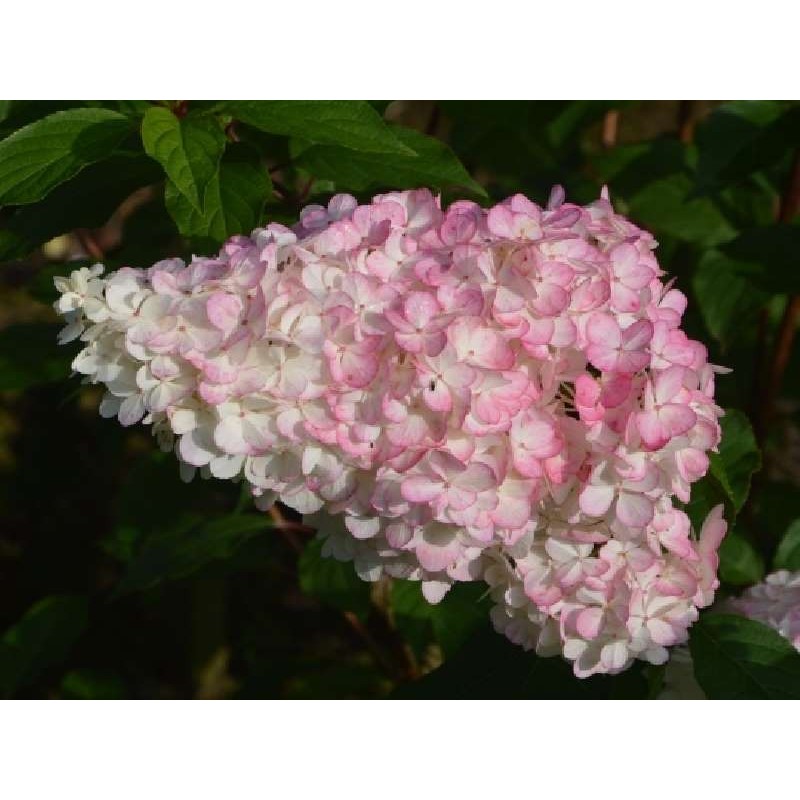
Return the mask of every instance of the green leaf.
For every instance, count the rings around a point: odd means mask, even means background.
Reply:
[[[127,695],[127,688],[125,682],[119,675],[109,672],[90,669],[79,669],[67,673],[62,680],[60,689],[63,699],[92,700],[108,700],[125,699]]]
[[[699,310],[710,333],[724,345],[730,345],[736,338],[748,330],[747,322],[752,319],[768,300],[768,295],[754,286],[744,275],[741,265],[729,258],[719,251],[712,249],[705,252],[699,261],[692,277],[693,287],[699,302]]]
[[[88,166],[76,176],[59,186],[40,202],[34,205],[21,207],[4,222],[4,229],[0,230],[0,260],[20,258],[54,237],[81,227],[93,228],[105,224],[122,202],[135,190],[158,181],[161,176],[158,166],[143,154],[117,153],[100,163]],[[61,274],[68,270],[62,267]]]
[[[88,621],[88,605],[85,597],[70,595],[53,595],[40,600],[29,609],[16,625],[9,629],[0,642],[0,693],[7,698],[36,681],[46,670],[59,664],[67,657],[74,644],[86,628]]]
[[[729,409],[721,420],[722,437],[718,453],[710,453],[710,469],[723,488],[737,513],[741,510],[749,493],[752,474],[761,468],[761,457],[750,422],[744,413],[735,409]]]
[[[691,162],[694,151],[671,136],[656,139],[650,142],[618,146],[595,156],[592,161],[600,166],[598,177],[609,184],[612,200],[618,193],[629,200],[655,182],[675,177],[688,177],[691,172]]]
[[[793,105],[776,119],[762,128],[754,139],[746,142],[726,166],[718,173],[722,181],[733,181],[748,177],[760,170],[764,170],[778,163],[793,151],[792,144],[800,139],[800,105]]]
[[[698,129],[696,139],[699,152],[697,174],[699,186],[709,186],[725,180],[743,177],[771,160],[771,155],[764,157],[773,148],[763,141],[764,134],[781,116],[785,106],[775,101],[735,101],[719,106]]]
[[[66,347],[58,347],[57,342],[57,335],[62,326],[57,324],[43,323],[25,323],[10,326],[0,332],[0,391],[19,390],[53,381],[62,381],[70,375],[70,363],[75,355]]]
[[[737,586],[747,586],[758,582],[763,578],[765,569],[763,558],[740,528],[736,527],[727,533],[719,549],[720,564],[719,571],[720,577],[724,583]]]
[[[224,132],[215,118],[192,113],[180,120],[171,111],[163,107],[153,106],[147,110],[142,121],[141,134],[145,152],[160,163],[172,183],[198,212],[202,212],[202,203],[206,188],[216,173],[226,144]]]
[[[136,591],[147,590],[163,582],[182,578],[197,571],[212,562],[230,559],[242,544],[270,528],[270,521],[265,515],[243,514],[223,516],[207,522],[193,516],[183,518],[167,530],[154,533],[144,542],[141,549],[131,562],[127,571],[116,588],[116,596]]]
[[[298,565],[299,584],[302,591],[336,608],[347,611],[352,611],[362,618],[366,617],[370,608],[370,585],[358,577],[351,562],[342,562],[330,557],[323,557],[321,552],[323,544],[321,539],[315,539],[308,543],[300,557]]]
[[[699,534],[703,523],[708,514],[715,506],[726,502],[727,498],[725,491],[713,474],[706,474],[702,479],[692,485],[690,501],[685,507],[685,511],[689,517],[695,532]]]
[[[800,655],[791,644],[778,633],[765,625],[742,616],[723,614],[707,614],[691,627],[689,644],[694,664],[695,677],[709,699],[800,699]]]
[[[232,235],[249,232],[259,223],[264,204],[271,193],[271,183],[266,169],[255,152],[246,145],[239,144],[229,148],[220,162],[218,171],[207,185],[204,196],[202,213],[198,212],[172,181],[167,181],[165,195],[167,209],[183,235],[199,241],[219,245]]]
[[[687,174],[679,173],[654,181],[629,198],[629,216],[636,222],[645,226],[657,236],[667,234],[679,240],[709,247],[731,239],[737,233],[719,209],[710,198],[693,196],[693,182]]]
[[[783,569],[795,571],[800,570],[800,518],[791,524],[782,538],[775,555],[774,562],[775,569]]]
[[[449,147],[439,140],[408,128],[393,126],[393,130],[399,140],[410,149],[411,155],[401,154],[378,154],[367,152],[351,153],[341,147],[323,146],[313,146],[299,153],[296,163],[316,177],[333,180],[339,189],[365,190],[374,187],[388,187],[402,189],[415,186],[432,186],[436,188],[461,187],[485,198],[486,192],[470,175]]]
[[[392,583],[391,596],[391,608],[399,631],[421,652],[428,640],[426,635],[428,627],[446,656],[454,654],[485,621],[489,610],[489,603],[485,600],[486,586],[479,582],[457,582],[439,604],[431,604],[422,595],[420,582],[395,579]]]
[[[800,292],[800,259],[797,252],[800,247],[800,226],[780,224],[746,230],[731,241],[720,248],[732,260],[735,271],[759,289],[771,293]]]
[[[447,659],[444,664],[418,680],[400,687],[394,697],[405,699],[571,699],[648,698],[651,693],[651,684],[644,666],[639,662],[619,676],[595,676],[581,680],[574,676],[571,665],[560,657],[542,658],[515,645],[485,625],[453,656]]]
[[[405,154],[413,157],[413,152],[401,141],[369,103],[365,101],[228,101],[221,106],[223,110],[245,123],[269,133],[301,138],[314,143],[332,145],[360,152],[386,154]]]
[[[71,101],[46,101],[12,100],[3,102],[2,114],[0,112],[0,136],[7,136],[16,130],[56,112],[76,108],[82,108],[86,106],[87,102]]]
[[[113,152],[130,129],[130,121],[126,116],[110,110],[91,108],[81,108],[58,112],[30,124],[16,131],[0,142],[0,205],[24,204],[38,201],[56,186],[74,175],[89,163],[105,158]]]

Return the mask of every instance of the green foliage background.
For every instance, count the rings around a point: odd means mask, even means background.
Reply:
[[[564,185],[569,199],[588,203],[606,183],[618,208],[657,235],[659,261],[690,297],[686,331],[709,345],[712,361],[735,369],[718,383],[718,400],[726,409],[723,444],[688,508],[694,521],[722,500],[734,525],[721,550],[722,596],[740,591],[774,568],[800,569],[800,356],[793,345],[800,288],[800,104],[778,101],[734,102],[91,101],[57,102],[0,101],[0,631],[0,696],[58,698],[469,697],[642,698],[658,696],[664,670],[637,666],[622,676],[577,681],[564,661],[525,654],[489,630],[483,588],[461,584],[437,607],[427,605],[411,582],[363,584],[348,566],[322,559],[312,533],[284,510],[289,529],[254,511],[237,486],[215,481],[182,484],[174,459],[157,452],[146,429],[126,430],[96,415],[100,393],[68,379],[71,348],[57,348],[52,277],[84,263],[145,266],[163,257],[213,251],[226,238],[271,219],[291,224],[302,206],[345,190],[364,198],[379,190],[427,185],[442,190],[445,202],[465,196],[487,204],[519,191],[543,203],[555,182]],[[800,654],[763,625],[710,610],[693,629],[690,645],[696,680],[710,698],[800,698]]]

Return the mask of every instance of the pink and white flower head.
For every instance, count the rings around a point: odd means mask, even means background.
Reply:
[[[728,601],[728,608],[771,627],[791,642],[794,647],[800,651],[800,573],[781,570],[767,576],[763,582],[749,588],[740,597]]]
[[[323,529],[326,555],[350,561],[366,581],[386,575],[421,581],[426,598],[437,603],[455,581],[486,580],[495,604],[490,616],[496,628],[524,647],[567,656],[579,676],[623,671],[635,658],[661,663],[669,647],[684,641],[699,609],[711,602],[716,584],[716,551],[726,528],[718,507],[698,533],[678,505],[708,468],[707,451],[717,448],[720,431],[706,349],[679,330],[686,297],[663,282],[651,236],[614,212],[606,195],[586,207],[568,204],[558,187],[544,209],[520,194],[488,210],[462,200],[446,210],[428,189],[383,194],[363,206],[347,194],[305,209],[293,230],[275,224],[229,240],[215,257],[162,261],[146,270],[126,268],[103,278],[99,266],[56,281],[59,311],[69,323],[62,339],[80,338],[84,346],[72,365],[89,382],[106,386],[100,412],[127,425],[151,422],[162,446],[173,446],[183,472],[247,481],[260,509],[277,499],[307,516],[328,511],[340,521]]]

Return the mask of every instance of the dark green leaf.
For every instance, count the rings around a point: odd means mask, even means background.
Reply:
[[[267,530],[271,524],[265,515],[245,514],[225,516],[205,522],[196,517],[185,517],[168,530],[152,534],[144,543],[140,551],[132,561],[116,590],[117,595],[149,589],[163,582],[184,577],[215,561],[230,559],[243,543]]]
[[[414,155],[400,140],[370,104],[364,101],[303,101],[228,101],[223,104],[223,110],[245,123],[270,133],[300,138],[314,143],[338,146],[350,150],[371,153]]]
[[[738,615],[706,614],[690,629],[690,647],[697,681],[710,699],[800,699],[800,655],[790,643],[775,631],[763,624]]]
[[[62,326],[57,324],[41,323],[16,324],[0,331],[0,391],[18,390],[53,381],[61,381],[68,377],[71,371],[69,366],[74,354],[66,347],[58,347],[57,342],[57,335]]]
[[[690,519],[695,532],[699,533],[703,523],[708,514],[715,506],[727,502],[727,494],[716,478],[712,474],[708,474],[691,486],[690,502],[686,505],[685,510]]]
[[[66,699],[89,700],[106,700],[125,699],[127,695],[127,689],[124,680],[118,675],[113,673],[89,669],[80,669],[69,672],[61,681],[61,696]]]
[[[160,180],[159,167],[143,154],[118,153],[100,163],[89,166],[72,179],[59,186],[42,201],[34,205],[21,207],[4,223],[4,229],[0,229],[0,259],[10,259],[22,257],[40,245],[54,237],[80,227],[92,228],[101,226],[108,220],[124,199],[137,189]],[[69,271],[62,267],[62,274]]]
[[[420,186],[432,186],[438,188],[459,187],[467,189],[478,195],[485,196],[485,191],[469,174],[450,148],[438,139],[427,136],[411,129],[393,126],[393,130],[400,141],[409,148],[412,154],[378,154],[366,152],[349,152],[340,147],[316,145],[309,148],[300,153],[296,163],[317,178],[326,178],[334,181],[339,189],[363,190],[384,187],[403,189]]]
[[[569,144],[575,145],[578,140],[579,132],[603,117],[606,112],[614,108],[618,108],[625,103],[617,101],[579,100],[569,102],[562,112],[547,126],[549,137],[554,146],[561,148]]]
[[[147,110],[142,121],[141,134],[145,152],[161,164],[171,182],[199,213],[203,209],[202,203],[206,188],[216,173],[226,142],[225,134],[215,118],[196,114],[191,114],[179,120],[171,111],[163,107],[153,106]]]
[[[439,604],[430,604],[422,595],[420,581],[406,581],[397,579],[392,582],[391,601],[393,615],[399,630],[421,651],[427,639],[425,635],[428,626],[446,656],[454,654],[475,631],[484,624],[489,610],[489,603],[485,600],[486,586],[480,582],[468,583],[456,583]]]
[[[609,184],[612,200],[618,193],[629,200],[652,184],[669,178],[686,177],[691,173],[690,161],[693,151],[671,136],[657,139],[649,143],[640,143],[616,147],[594,158],[603,169],[599,177]]]
[[[720,563],[719,574],[723,582],[731,585],[740,586],[751,585],[761,580],[764,575],[764,560],[740,528],[736,527],[729,531],[723,540],[719,550]]]
[[[768,168],[781,161],[785,157],[792,153],[794,146],[800,139],[800,105],[793,105],[773,121],[761,129],[755,139],[746,141],[736,155],[720,172],[719,177],[725,181],[734,181],[751,176],[754,172]]]
[[[183,235],[200,241],[218,245],[234,234],[249,233],[259,222],[264,204],[271,192],[271,183],[266,169],[254,151],[245,145],[237,145],[229,148],[220,163],[219,170],[206,187],[203,203],[203,210],[200,214],[171,181],[167,181],[165,193],[166,206]]]
[[[800,570],[800,520],[796,520],[789,527],[781,540],[774,558],[774,567],[777,569],[783,569],[795,571]]]
[[[699,302],[699,310],[710,333],[724,345],[728,345],[748,329],[747,322],[752,320],[768,299],[768,294],[754,287],[743,274],[741,266],[717,250],[712,249],[705,252],[699,261],[692,277],[693,287]]]
[[[735,409],[729,409],[721,420],[722,438],[719,448],[719,453],[712,453],[710,457],[711,465],[711,472],[717,479],[725,491],[736,512],[741,509],[749,493],[752,474],[761,467],[761,456],[749,421],[744,413]]]
[[[321,556],[323,540],[313,539],[305,548],[298,563],[299,587],[306,593],[317,598],[327,604],[339,609],[353,612],[362,617],[366,617],[370,607],[370,585],[358,577],[351,562],[340,562],[333,558]]]
[[[31,607],[16,625],[7,631],[0,643],[0,693],[7,698],[32,683],[49,668],[56,666],[66,658],[74,644],[86,628],[88,620],[88,608],[86,597],[70,595],[54,595],[42,599]]]
[[[130,121],[123,115],[107,109],[83,108],[58,112],[21,128],[0,142],[0,205],[23,204],[38,201],[56,186],[71,177],[88,164],[109,156],[130,129]]]
[[[726,103],[715,109],[709,117],[698,129],[696,138],[699,151],[697,175],[700,186],[708,186],[724,179],[742,177],[765,163],[763,159],[772,148],[764,148],[763,137],[772,124],[779,119],[784,109],[781,103],[774,101],[735,101]],[[765,161],[771,160],[771,153]]]
[[[0,135],[4,136],[35,121],[43,118],[56,112],[74,108],[85,108],[88,103],[80,101],[49,101],[12,100],[3,102],[3,108],[0,114]]]
[[[394,696],[405,699],[570,699],[646,698],[650,696],[651,684],[641,663],[634,664],[629,670],[618,676],[595,676],[585,679],[576,678],[569,663],[559,657],[541,658],[513,644],[490,628],[484,626],[453,656],[447,659],[444,664],[419,680],[400,687]]]
[[[636,222],[645,226],[657,236],[667,234],[680,240],[708,247],[731,239],[736,233],[722,213],[709,197],[692,197],[693,185],[691,178],[686,174],[674,174],[651,183],[629,198],[629,215]]]
[[[800,226],[777,224],[745,231],[736,238],[723,246],[722,250],[734,263],[735,271],[759,289],[773,293],[800,292],[800,258],[798,254],[800,246]]]

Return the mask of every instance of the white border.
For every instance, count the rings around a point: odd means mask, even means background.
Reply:
[[[87,96],[119,98],[405,98],[672,99],[797,97],[797,34],[800,5],[783,0],[669,0],[387,0],[283,0],[216,4],[178,0],[138,0],[134,3],[110,3],[105,0],[9,0],[4,6],[0,67],[7,99]]]
[[[301,798],[393,800],[463,798],[542,798],[611,800],[634,796],[651,800],[714,797],[728,799],[791,796],[796,744],[785,705],[763,702],[429,702],[236,702],[150,701],[128,702],[10,701],[3,704],[0,725],[0,792],[12,800],[171,800]]]

